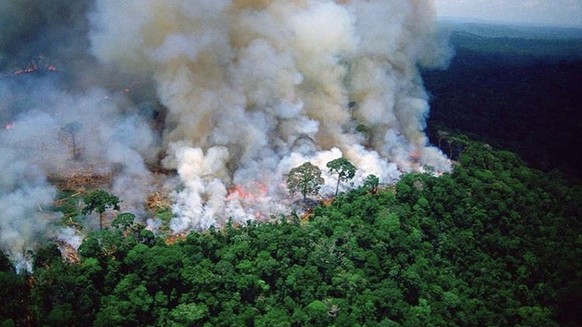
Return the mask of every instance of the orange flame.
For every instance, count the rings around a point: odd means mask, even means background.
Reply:
[[[49,64],[45,66],[44,65],[39,67],[39,65],[34,61],[32,61],[27,67],[20,69],[17,70],[13,72],[14,75],[18,75],[34,73],[40,70],[46,70],[50,72],[54,72],[57,71],[57,67],[53,64]]]
[[[266,196],[268,192],[268,188],[265,184],[261,182],[254,181],[244,186],[240,184],[235,184],[231,186],[228,190],[228,194],[226,198],[227,201],[232,200],[239,200],[245,203],[245,207],[249,208],[253,207],[253,203],[259,203],[263,200],[264,202]],[[257,220],[260,220],[268,218],[265,214],[259,211],[255,211],[254,215]]]
[[[228,190],[227,200],[235,199],[254,200],[263,197],[267,194],[267,186],[263,183],[254,181],[249,184],[250,185],[244,186],[240,184],[235,184],[231,186]]]

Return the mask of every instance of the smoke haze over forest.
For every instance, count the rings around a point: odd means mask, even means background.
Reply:
[[[284,185],[285,173],[307,160],[322,168],[327,182],[320,195],[332,195],[337,180],[325,169],[326,162],[344,155],[358,168],[355,185],[372,173],[383,183],[395,182],[403,172],[420,171],[429,166],[438,171],[448,171],[451,163],[438,149],[429,145],[423,130],[430,106],[417,67],[445,67],[453,51],[435,35],[433,2],[429,1],[232,0],[168,1],[143,0],[113,1],[79,1],[0,0],[0,143],[3,172],[0,178],[0,247],[16,261],[39,240],[53,238],[76,244],[80,243],[72,228],[57,227],[61,214],[50,209],[58,189],[50,181],[81,171],[111,177],[108,190],[123,199],[122,209],[134,212],[144,220],[143,203],[148,194],[160,190],[171,197],[174,217],[170,225],[174,232],[204,229],[231,219],[239,223],[281,213],[293,201]],[[172,173],[154,174],[151,168],[160,166]]]

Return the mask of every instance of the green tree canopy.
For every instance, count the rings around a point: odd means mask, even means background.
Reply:
[[[86,205],[82,210],[82,214],[86,215],[91,213],[95,211],[99,214],[100,224],[100,230],[103,226],[103,220],[104,212],[109,208],[116,210],[120,210],[119,204],[120,202],[119,198],[116,196],[103,190],[98,189],[91,192],[84,196],[83,200]]]
[[[292,194],[299,192],[302,194],[304,202],[306,199],[307,195],[316,195],[324,181],[323,177],[321,175],[321,170],[316,166],[308,162],[304,162],[301,166],[291,169],[288,175],[287,182],[287,186]]]
[[[356,168],[347,158],[341,157],[328,162],[326,166],[327,166],[332,174],[338,175],[338,181],[337,181],[335,194],[337,197],[340,182],[348,181],[354,177],[356,172]]]
[[[282,216],[277,224],[250,223],[236,227],[231,221],[225,227],[190,233],[183,241],[154,233],[135,220],[132,213],[120,213],[112,222],[110,228],[90,232],[78,249],[79,257],[67,255],[66,262],[59,251],[66,243],[38,249],[34,257],[33,272],[18,275],[8,258],[0,256],[0,326],[277,326],[403,326],[579,326],[582,232],[581,209],[582,188],[554,175],[530,169],[512,155],[478,143],[466,145],[453,172],[439,176],[428,174],[405,174],[395,186],[382,187],[373,195],[368,185],[346,192],[329,203],[314,207],[310,219],[300,220],[297,215]]]
[[[368,189],[371,193],[375,194],[377,192],[379,184],[379,178],[376,176],[372,174],[373,175],[368,175],[364,181],[364,185],[363,183],[364,188]]]
[[[120,214],[112,221],[111,225],[116,228],[124,231],[125,230],[129,229],[134,224],[135,216],[135,215],[131,213],[126,212]]]

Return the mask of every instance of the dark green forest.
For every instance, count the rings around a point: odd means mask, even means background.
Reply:
[[[533,46],[524,40],[505,38],[509,46],[495,50],[494,42],[480,36],[458,33],[451,37],[457,53],[448,70],[424,72],[425,84],[433,98],[429,126],[430,140],[455,161],[453,172],[441,175],[413,173],[405,175],[396,185],[366,184],[316,206],[308,215],[293,214],[273,218],[273,223],[232,224],[202,232],[194,232],[177,239],[149,231],[130,213],[119,213],[111,224],[89,233],[79,248],[77,257],[64,261],[57,244],[47,244],[33,254],[33,273],[17,272],[6,256],[0,253],[0,326],[400,326],[561,326],[574,327],[582,325],[582,185],[579,181],[581,124],[579,95],[582,91],[582,60],[551,55],[552,59],[532,53],[514,53]],[[109,208],[101,207],[87,199],[84,209],[67,201],[72,193],[62,188],[58,209],[68,219],[92,212],[100,215],[123,200],[105,192],[95,191]],[[150,212],[162,220],[169,218],[170,211]]]
[[[111,227],[90,233],[79,249],[81,260],[75,263],[64,262],[56,245],[47,245],[34,255],[34,274],[16,274],[5,256],[1,258],[0,293],[2,326],[26,325],[43,326],[447,326],[576,326],[580,319],[582,260],[581,186],[569,184],[559,173],[548,174],[529,168],[513,153],[494,149],[489,145],[458,137],[447,139],[460,153],[454,172],[437,177],[427,174],[408,174],[394,186],[375,188],[362,187],[340,195],[328,206],[319,205],[307,219],[294,215],[279,218],[277,223],[233,226],[192,234],[171,245],[134,222],[132,214],[121,214],[113,222]]]
[[[512,29],[502,26],[473,24],[451,31],[450,40],[455,50],[455,55],[447,69],[423,72],[423,80],[432,97],[428,128],[433,143],[438,144],[438,131],[448,128],[461,131],[493,145],[516,152],[531,166],[546,171],[557,169],[579,180],[582,175],[582,157],[577,153],[582,146],[582,31],[578,29],[571,30],[530,28]]]

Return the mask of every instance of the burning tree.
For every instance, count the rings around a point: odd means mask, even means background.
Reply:
[[[338,180],[336,186],[335,196],[337,196],[340,182],[348,181],[354,177],[356,172],[356,168],[350,161],[343,157],[329,161],[326,166],[327,166],[332,174],[338,174]]]
[[[299,192],[302,194],[304,203],[306,201],[307,195],[317,194],[321,186],[324,182],[321,171],[318,167],[308,162],[304,162],[301,166],[291,169],[288,175],[287,182],[287,186],[292,194]]]
[[[102,231],[104,214],[107,209],[110,208],[117,211],[120,210],[119,204],[120,202],[119,198],[116,196],[103,190],[96,190],[89,193],[85,196],[83,200],[86,205],[82,210],[82,214],[86,215],[91,213],[94,211],[99,213],[100,225],[100,229]]]

